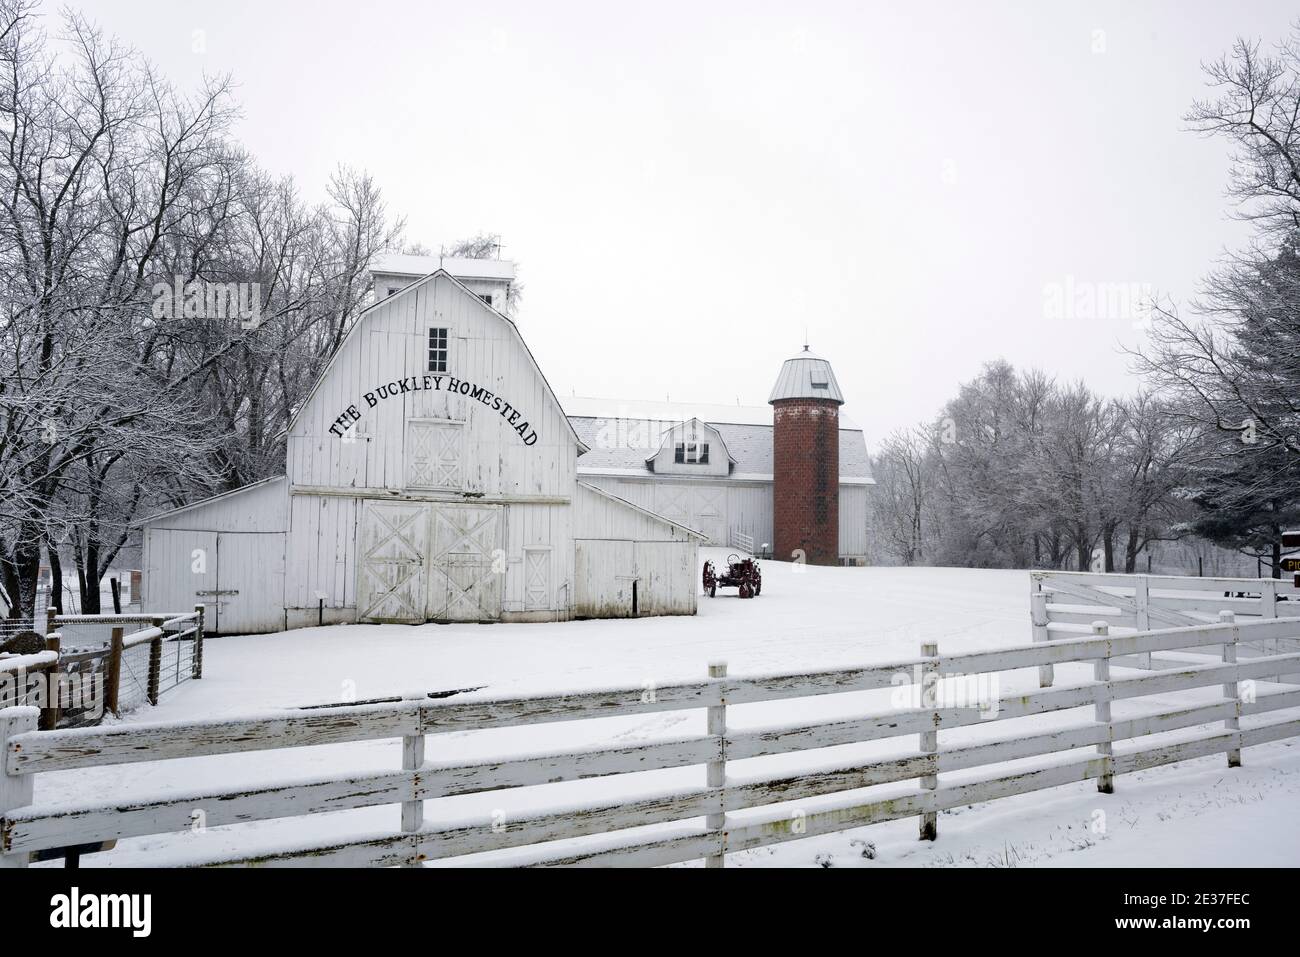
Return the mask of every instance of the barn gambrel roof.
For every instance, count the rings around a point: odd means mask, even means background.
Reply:
[[[508,316],[491,306],[446,270],[441,268],[427,276],[404,287],[393,295],[375,302],[361,313],[341,341],[304,399],[295,410],[288,425],[281,435],[291,432],[321,386],[330,374],[348,342],[355,336],[372,312],[404,296],[413,294],[418,288],[441,277],[450,282],[479,306],[503,321],[519,341],[535,372],[542,382],[552,402],[562,411],[563,407],[514,321]],[[575,443],[579,448],[579,455],[589,449],[570,422],[570,431]],[[562,414],[562,418],[568,422],[568,418]]]

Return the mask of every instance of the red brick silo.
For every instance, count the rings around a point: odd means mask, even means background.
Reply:
[[[785,362],[768,402],[774,406],[774,559],[781,561],[803,561],[810,564],[829,565],[839,564],[838,521],[839,472],[839,407],[844,402],[829,362],[810,353],[806,345],[803,352]]]

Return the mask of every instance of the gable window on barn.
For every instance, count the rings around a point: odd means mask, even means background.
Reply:
[[[709,443],[691,443],[676,443],[674,458],[676,464],[709,464]]]
[[[448,329],[444,327],[429,328],[428,339],[428,362],[427,371],[433,373],[443,373],[447,371],[448,355]]]

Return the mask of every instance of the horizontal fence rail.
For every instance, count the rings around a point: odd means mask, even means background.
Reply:
[[[14,706],[0,713],[0,865],[23,866],[34,851],[190,830],[198,807],[210,828],[392,804],[400,807],[400,828],[324,843],[295,845],[252,856],[210,857],[189,863],[226,866],[415,865],[432,861],[547,866],[652,866],[699,859],[719,867],[730,853],[906,817],[918,817],[920,838],[936,839],[939,811],[1089,780],[1108,793],[1117,775],[1219,753],[1235,766],[1248,746],[1300,736],[1300,689],[1261,691],[1256,684],[1272,674],[1300,669],[1300,652],[1236,660],[1242,642],[1300,638],[1300,619],[1236,622],[1228,612],[1220,622],[1113,636],[1101,621],[1088,636],[960,654],[943,654],[928,644],[920,657],[859,668],[751,677],[730,676],[719,662],[697,681],[505,697],[474,692],[352,705],[285,710],[239,718],[50,731],[36,730],[36,710]],[[42,772],[375,740],[401,739],[401,768],[244,786],[50,805],[32,804],[32,781]],[[707,733],[657,740],[462,761],[437,760],[439,734],[704,708]],[[624,798],[544,804],[509,817],[441,813],[438,799],[675,768],[702,768],[697,785],[652,788]],[[889,708],[848,717],[780,721],[761,727],[729,727],[731,706],[892,688]],[[1091,663],[1094,681],[978,702],[953,701],[950,692],[967,677],[1070,663]],[[1110,675],[1113,658],[1190,647],[1217,651],[1218,660],[1128,676]],[[944,744],[941,732],[1084,708],[1072,723],[1012,728],[992,740]],[[1215,687],[1214,698],[1200,694],[1171,709],[1168,702],[1116,718],[1111,703]],[[749,771],[735,761],[805,751],[809,763],[798,771]],[[874,741],[889,741],[895,749],[875,757],[844,757],[821,749]],[[1053,757],[1051,766],[1009,769],[1005,762]],[[985,768],[986,777],[953,783],[944,774]],[[1153,742],[1147,736],[1191,729],[1191,737]]]
[[[1036,571],[1030,573],[1030,610],[1033,641],[1044,642],[1088,633],[1095,621],[1101,620],[1118,633],[1146,631],[1152,628],[1191,626],[1217,621],[1221,613],[1230,612],[1240,621],[1300,618],[1300,590],[1293,582],[1277,579],[1239,579],[1074,572]],[[1245,641],[1239,649],[1243,656],[1271,655],[1300,650],[1300,638],[1271,638]],[[1145,652],[1114,664],[1147,669],[1177,666],[1179,658]],[[1040,668],[1040,684],[1046,688],[1053,682],[1052,666]],[[1300,673],[1273,676],[1279,680],[1300,685]],[[1195,649],[1164,649],[1173,652]]]

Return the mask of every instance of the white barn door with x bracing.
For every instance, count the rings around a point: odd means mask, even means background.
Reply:
[[[504,575],[502,541],[502,506],[443,506],[432,506],[433,540],[428,593],[428,618],[440,621],[495,621],[501,616]]]
[[[368,502],[364,511],[359,591],[362,620],[378,622],[472,621],[499,620],[502,608],[504,566],[502,507]]]
[[[376,622],[421,622],[426,620],[426,567],[429,554],[429,518],[427,505],[408,503],[387,503],[370,501],[365,503],[362,522],[358,592],[359,616],[362,620]]]

